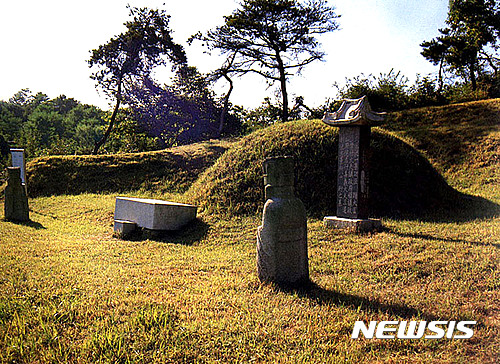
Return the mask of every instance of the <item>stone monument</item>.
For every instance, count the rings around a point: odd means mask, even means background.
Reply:
[[[7,167],[8,177],[7,186],[5,190],[5,203],[4,207],[6,220],[19,221],[29,221],[29,214],[28,201],[25,188],[22,184],[21,179],[21,168],[17,167]]]
[[[259,279],[263,282],[275,283],[279,285],[292,286],[299,286],[309,283],[307,244],[307,223],[305,207],[301,201],[294,196],[294,163],[292,157],[274,157],[265,160],[263,164],[265,192],[265,204],[263,212],[262,225],[257,228],[257,269]]]
[[[19,167],[21,170],[20,174],[22,183],[25,187],[26,185],[26,165],[25,160],[24,149],[16,148],[11,148],[10,150],[11,154],[12,166],[15,167]]]
[[[381,220],[369,219],[369,175],[370,141],[371,127],[378,125],[385,119],[385,113],[377,113],[372,111],[365,95],[359,99],[345,99],[338,111],[333,113],[326,113],[322,121],[331,126],[339,127],[338,165],[337,186],[337,216],[328,216],[324,218],[324,224],[329,227],[342,228],[358,232],[367,232],[381,227]]]

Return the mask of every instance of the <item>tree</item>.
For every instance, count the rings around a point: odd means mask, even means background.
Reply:
[[[107,140],[112,130],[121,104],[127,102],[127,94],[134,86],[144,78],[148,78],[155,67],[166,63],[165,56],[172,62],[174,68],[179,65],[186,63],[186,57],[183,47],[172,40],[169,24],[169,17],[164,10],[129,7],[132,20],[125,23],[127,31],[113,38],[107,43],[92,51],[91,57],[88,62],[90,67],[96,68],[91,77],[95,80],[98,87],[109,97],[115,100],[115,105],[109,121],[109,125],[101,139],[95,145],[93,154],[97,154],[98,150]]]
[[[173,85],[163,87],[146,77],[141,85],[131,90],[131,103],[135,118],[140,126],[150,135],[158,137],[166,146],[171,146],[190,143],[211,138],[217,133],[216,116],[219,112],[210,90],[206,89],[206,79],[193,67],[186,67],[175,74]]]
[[[234,70],[234,66],[237,52],[233,52],[226,60],[224,64],[217,70],[212,74],[212,78],[214,81],[223,78],[229,83],[229,88],[225,95],[223,99],[223,106],[219,118],[218,136],[220,137],[224,128],[226,116],[228,113],[230,96],[234,88],[234,83],[231,77],[231,74],[237,72],[237,70]]]
[[[497,43],[500,36],[500,12],[498,3],[494,0],[451,0],[446,24],[450,27],[439,30],[441,35],[429,41],[425,41],[420,45],[423,49],[421,53],[425,58],[434,64],[439,66],[439,78],[440,88],[442,88],[442,71],[446,65],[452,72],[469,81],[473,90],[477,89],[477,76],[489,66],[497,72],[500,59],[497,54]]]
[[[64,132],[63,123],[63,116],[56,111],[54,109],[49,103],[45,102],[37,106],[30,114],[27,121],[23,125],[20,131],[20,138],[22,142],[26,147],[27,153],[31,156],[39,156],[45,151],[49,149],[59,141]]]
[[[282,120],[287,121],[289,115],[287,85],[287,78],[301,71],[303,67],[315,61],[323,58],[324,54],[320,49],[320,44],[314,36],[336,30],[338,27],[333,7],[328,6],[325,0],[313,0],[303,3],[298,0],[244,0],[238,9],[230,15],[225,17],[225,24],[210,31],[203,35],[199,33],[192,37],[204,42],[210,50],[217,49],[227,57],[230,68],[221,68],[220,74],[228,80],[229,73],[243,73],[254,72],[264,77],[272,84],[279,81],[282,99]]]

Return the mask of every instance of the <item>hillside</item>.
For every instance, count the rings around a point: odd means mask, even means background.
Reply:
[[[85,193],[68,195],[58,186],[59,196],[30,198],[30,223],[0,222],[0,363],[397,363],[496,363],[500,355],[500,264],[500,217],[486,210],[499,195],[500,185],[489,180],[498,176],[498,145],[481,144],[498,140],[498,125],[491,124],[479,110],[498,107],[497,100],[472,105],[480,107],[460,133],[449,121],[463,119],[470,111],[466,103],[455,119],[446,117],[455,107],[423,109],[392,115],[385,127],[373,129],[374,156],[372,193],[379,208],[388,200],[394,217],[383,216],[383,231],[359,235],[326,228],[314,215],[306,223],[311,286],[297,291],[259,282],[256,270],[256,229],[261,222],[261,213],[244,216],[199,213],[197,221],[183,230],[124,241],[113,235],[115,193]],[[152,153],[93,157],[52,157],[29,163],[30,177],[45,176],[37,181],[41,189],[69,181],[72,188],[121,188],[129,194],[157,195],[156,191],[190,187],[187,193],[165,193],[166,199],[198,199],[214,210],[260,209],[251,203],[262,203],[261,158],[270,153],[292,153],[296,159],[297,191],[311,209],[311,202],[331,204],[335,168],[336,130],[316,121],[297,121],[264,129],[231,143],[204,143]],[[460,332],[446,330],[446,338],[405,340],[351,339],[356,321],[446,321],[474,321],[472,338],[463,340],[450,336]],[[415,218],[406,218],[402,209],[411,206],[421,209]],[[435,207],[445,209],[439,220],[431,216]],[[98,179],[115,179],[118,185],[112,185]],[[480,136],[466,133],[474,127]],[[466,149],[459,144],[474,141]],[[148,185],[147,177],[158,182]]]
[[[496,192],[493,198],[496,202],[500,202],[500,167],[500,99],[494,99],[444,106],[423,108],[393,113],[389,117],[383,128],[394,133],[408,142],[427,157],[438,171],[443,175],[452,186],[464,192],[482,195],[493,188]]]
[[[77,194],[87,192],[123,192],[141,189],[158,192],[184,192],[190,185],[207,166],[211,164],[227,149],[231,142],[213,140],[195,144],[171,148],[160,151],[91,156],[54,156],[38,158],[28,163],[27,170],[29,193],[30,197],[69,194]]]

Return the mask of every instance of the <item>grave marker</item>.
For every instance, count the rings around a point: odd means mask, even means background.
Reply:
[[[294,165],[292,157],[273,157],[265,160],[263,164],[264,174],[265,196],[266,201],[263,212],[262,223],[257,230],[257,269],[259,279],[264,282],[295,286],[309,283],[307,244],[307,226],[306,211],[302,202],[294,196]]]
[[[21,182],[21,169],[18,167],[7,167],[8,175],[7,185],[5,189],[5,198],[4,211],[6,220],[19,221],[29,221],[29,214],[28,199],[26,193],[26,191]]]
[[[197,207],[193,205],[172,202],[163,200],[123,197],[118,196],[115,200],[114,226],[115,232],[121,233],[125,231],[130,232],[132,228],[132,224],[127,223],[133,223],[139,227],[151,230],[165,230],[172,231],[180,229],[196,218]]]
[[[365,95],[359,99],[345,99],[338,111],[333,113],[326,113],[323,120],[327,125],[339,127],[338,165],[337,186],[337,216],[328,216],[324,218],[325,225],[329,227],[345,228],[356,231],[369,231],[381,226],[380,220],[369,219],[369,171],[371,127],[379,124],[385,119],[385,113],[377,113],[372,111]]]

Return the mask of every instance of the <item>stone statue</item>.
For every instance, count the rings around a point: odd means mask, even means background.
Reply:
[[[21,179],[21,168],[17,167],[8,167],[8,182],[5,192],[5,203],[4,207],[6,220],[19,221],[29,221],[29,214],[28,201],[25,188],[22,184]]]
[[[263,282],[272,282],[280,285],[295,286],[309,283],[307,244],[307,223],[305,207],[301,201],[294,196],[294,163],[292,157],[274,157],[265,160],[263,164],[264,175],[265,195],[266,200],[263,213],[262,224],[257,231],[257,267],[259,279]]]

